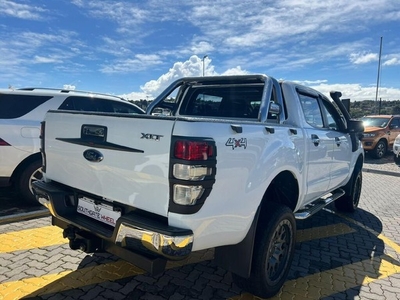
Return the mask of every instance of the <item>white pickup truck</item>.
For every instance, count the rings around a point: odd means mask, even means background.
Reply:
[[[260,297],[269,297],[277,293],[286,279],[295,250],[296,219],[305,219],[335,200],[337,210],[352,212],[357,208],[361,191],[364,154],[360,140],[364,128],[361,122],[352,120],[340,100],[340,92],[331,92],[332,101],[313,89],[292,82],[280,81],[265,75],[246,75],[240,76],[200,77],[183,78],[176,81],[151,103],[145,115],[135,115],[63,111],[49,111],[42,123],[41,148],[43,159],[43,180],[33,183],[37,199],[51,211],[53,224],[64,229],[64,236],[70,240],[70,248],[89,252],[111,252],[153,274],[163,272],[167,261],[184,259],[197,250],[215,248],[214,258],[218,265],[232,272],[235,282],[242,288]]]

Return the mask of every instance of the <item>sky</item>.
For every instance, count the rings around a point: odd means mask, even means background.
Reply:
[[[184,76],[209,76],[233,74],[266,74],[277,79],[299,82],[316,89],[328,95],[330,90],[340,90],[345,98],[349,98],[353,101],[381,99],[386,100],[400,100],[400,0],[250,0],[133,0],[129,1],[77,0],[0,0],[0,88],[46,87],[75,89],[119,95],[132,100],[153,99],[174,80]]]

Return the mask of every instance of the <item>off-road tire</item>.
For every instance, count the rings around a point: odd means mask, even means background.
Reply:
[[[18,193],[24,202],[31,204],[36,204],[38,203],[33,193],[32,186],[32,182],[36,180],[40,180],[42,177],[41,167],[42,165],[41,159],[33,161],[22,170],[18,177],[16,188]]]
[[[286,279],[292,263],[295,246],[296,223],[293,212],[287,207],[281,204],[273,203],[268,203],[268,211],[260,215],[259,222],[257,229],[253,257],[251,273],[250,278],[243,278],[233,273],[233,279],[236,285],[258,297],[265,298],[271,297],[279,292]]]
[[[372,156],[377,159],[380,159],[386,155],[387,151],[387,145],[385,141],[383,140],[379,140],[372,152]]]
[[[362,185],[362,174],[361,170],[357,170],[352,176],[348,184],[345,188],[346,194],[341,197],[335,201],[335,206],[339,211],[352,213],[357,209],[359,202],[361,193]]]

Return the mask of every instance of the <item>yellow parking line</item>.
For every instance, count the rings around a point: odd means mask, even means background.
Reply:
[[[271,299],[291,298],[305,294],[304,297],[312,297],[319,298],[332,295],[379,279],[385,278],[400,272],[400,264],[389,256],[382,256],[347,265],[286,282],[279,295]],[[54,293],[108,281],[112,281],[141,274],[143,270],[123,260],[115,262],[76,270],[67,271],[56,274],[51,274],[33,278],[28,278],[13,282],[7,282],[0,284],[0,299],[16,299]],[[0,253],[50,246],[64,243],[68,240],[62,238],[62,230],[52,225],[40,228],[0,234]],[[325,238],[354,232],[356,230],[342,223],[331,225],[311,228],[298,231],[297,242],[304,242],[309,240]],[[194,253],[188,260],[168,264],[166,268],[170,268],[212,259],[214,251],[210,251]],[[400,248],[396,243],[360,223],[345,217],[349,221],[375,234],[379,238],[398,252]],[[260,299],[250,294],[243,294],[230,299]]]
[[[121,278],[142,274],[142,270],[125,261],[119,261],[80,269],[73,271],[67,271],[56,274],[45,275],[40,277],[23,279],[22,280],[0,284],[0,299],[20,299],[27,296],[32,297],[45,294],[49,294],[59,292],[84,286],[108,281],[112,281]]]
[[[22,250],[26,250],[35,248],[39,248],[67,243],[69,241],[63,238],[61,229],[57,227],[53,226],[47,226],[39,228],[30,229],[12,232],[0,234],[0,253],[10,252]]]
[[[38,277],[24,279],[12,282],[7,282],[0,284],[0,299],[8,299],[6,300],[20,299],[24,297],[33,297],[41,295],[50,294],[108,281],[113,281],[124,278],[139,275],[145,272],[127,261],[120,260],[115,262],[80,269],[62,272],[57,274],[51,274]],[[183,265],[194,263],[198,263],[202,261],[212,259],[214,252],[210,250],[205,251],[200,251],[195,253],[184,260],[176,263],[172,262],[167,264],[168,269],[177,267]]]

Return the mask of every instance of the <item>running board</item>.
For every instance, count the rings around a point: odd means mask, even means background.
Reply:
[[[321,198],[312,203],[308,205],[303,209],[300,210],[295,213],[295,218],[299,220],[303,220],[311,216],[331,203],[339,198],[345,194],[344,190],[340,189],[338,189],[334,191],[332,195],[326,198]]]

